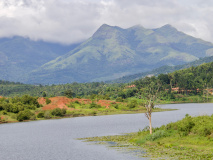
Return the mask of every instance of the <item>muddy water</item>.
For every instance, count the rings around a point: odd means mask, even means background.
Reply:
[[[41,121],[6,124],[0,124],[0,159],[5,160],[119,160],[135,160],[142,159],[131,153],[121,152],[107,147],[103,145],[93,145],[75,139],[78,138],[120,134],[138,131],[148,125],[148,121],[144,114],[125,114],[121,115],[100,116],[92,117],[84,117],[55,120],[47,120]],[[175,108],[180,110],[164,112],[153,113],[153,126],[156,127],[174,121],[176,121],[183,118],[187,113],[193,116],[198,115],[213,114],[213,104],[177,104],[173,105],[166,105],[160,106],[166,108]]]

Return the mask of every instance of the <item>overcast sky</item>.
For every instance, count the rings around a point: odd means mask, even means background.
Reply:
[[[139,24],[147,28],[157,28],[166,24],[170,24],[179,30],[196,37],[201,38],[204,40],[213,42],[213,0],[0,0],[0,37],[8,37],[16,35],[22,36],[26,36],[34,40],[41,39],[46,41],[57,42],[68,44],[82,41],[92,36],[93,33],[104,23],[114,26],[118,26],[123,28],[127,28]]]

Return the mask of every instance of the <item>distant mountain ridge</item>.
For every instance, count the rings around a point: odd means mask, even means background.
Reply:
[[[166,25],[156,29],[147,29],[139,25],[125,29],[115,26],[111,26],[104,24],[94,33],[92,37],[87,40],[71,51],[43,65],[29,74],[28,79],[23,82],[32,83],[47,83],[51,84],[56,83],[84,82],[99,81],[104,81],[121,77],[126,75],[149,71],[155,68],[165,65],[173,66],[182,64],[196,60],[200,58],[213,55],[213,44],[193,37],[179,31],[170,25]]]
[[[46,63],[64,54],[70,50],[76,47],[78,44],[68,45],[67,46],[60,44],[48,42],[40,41],[35,41],[31,40],[28,38],[17,36],[9,38],[0,38],[0,79],[4,79],[5,80],[25,82],[25,76],[30,72],[36,69],[45,63]]]

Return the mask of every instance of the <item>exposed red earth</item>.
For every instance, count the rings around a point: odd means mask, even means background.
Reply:
[[[45,110],[51,110],[56,108],[60,108],[63,109],[61,108],[70,109],[66,106],[71,102],[73,102],[77,101],[81,103],[88,104],[92,103],[93,102],[89,99],[83,99],[75,98],[71,99],[66,97],[58,96],[59,97],[54,97],[48,98],[52,101],[51,102],[50,104],[46,104],[46,99],[44,97],[40,97],[38,100],[39,104],[42,104],[43,105],[42,109]],[[115,102],[108,100],[99,100],[97,103],[97,101],[95,102],[103,107],[109,108],[109,107],[111,103],[115,103]]]

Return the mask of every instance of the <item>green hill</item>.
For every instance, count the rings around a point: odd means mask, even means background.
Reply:
[[[66,54],[59,57],[43,65],[38,69],[33,71],[28,77],[27,83],[50,83],[48,84],[57,83],[83,82],[98,81],[104,81],[121,77],[127,75],[139,73],[151,70],[165,65],[174,66],[197,60],[200,58],[213,55],[213,44],[193,37],[185,34],[179,31],[170,25],[166,25],[160,28],[154,29],[147,29],[138,25],[127,29],[123,29],[115,26],[111,26],[104,24],[96,31],[92,37],[77,47]]]

